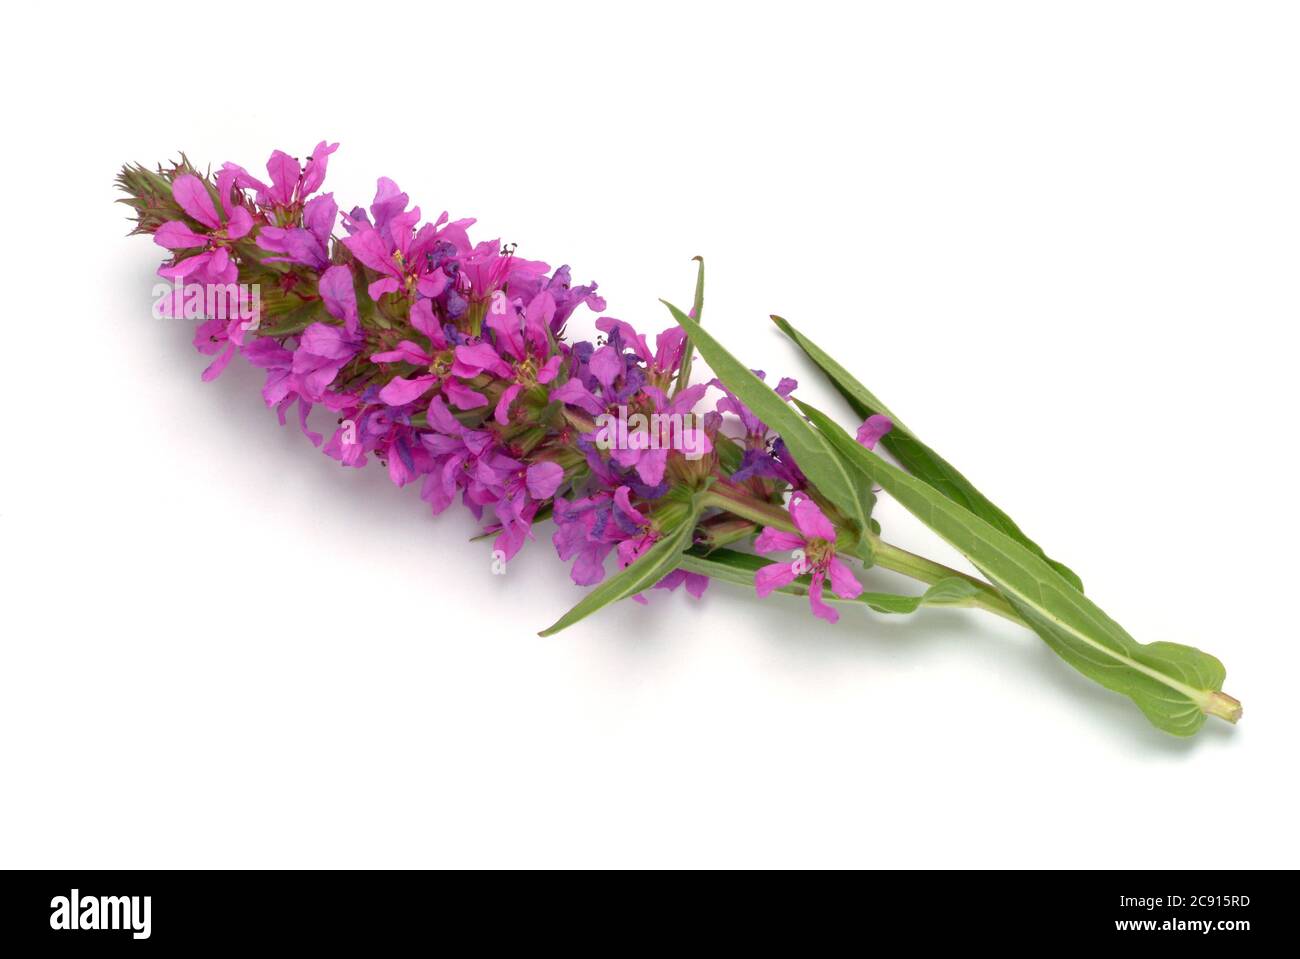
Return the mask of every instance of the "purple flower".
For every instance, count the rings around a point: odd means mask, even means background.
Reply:
[[[419,206],[407,211],[408,198],[392,180],[381,177],[370,210],[373,221],[359,207],[344,215],[344,224],[349,233],[342,241],[355,258],[382,276],[367,288],[371,298],[377,300],[385,294],[400,292],[409,296],[437,297],[448,289],[449,278],[445,270],[430,256],[440,244],[449,244],[457,255],[469,254],[471,248],[465,230],[475,222],[471,219],[449,222],[445,211],[435,224],[426,224],[417,231],[415,227],[421,216]]]
[[[238,270],[230,258],[229,245],[247,235],[253,227],[253,219],[248,209],[232,200],[229,189],[219,190],[220,213],[202,179],[190,174],[183,174],[172,182],[173,199],[189,216],[204,228],[204,232],[197,232],[180,220],[166,222],[154,233],[154,241],[167,249],[177,251],[199,249],[203,251],[160,268],[158,274],[169,279],[189,278],[210,283],[235,283],[238,278]]]
[[[363,342],[359,329],[359,320],[351,270],[346,266],[333,266],[320,277],[319,290],[326,309],[334,317],[344,321],[343,328],[323,323],[313,323],[304,330],[294,353],[291,370],[295,378],[297,392],[311,402],[323,402],[326,391],[342,368],[357,355]]]
[[[655,585],[654,589],[676,590],[679,586],[684,585],[688,594],[697,599],[702,597],[709,583],[709,579],[706,575],[690,572],[680,568],[668,574]]]
[[[431,346],[427,348],[404,338],[393,349],[372,354],[370,358],[373,363],[407,363],[431,369],[438,361],[436,354],[445,353],[450,348],[445,335],[438,323],[430,300],[421,298],[412,305],[410,319],[412,327],[428,339]],[[431,372],[412,377],[396,376],[379,392],[379,400],[391,406],[406,405],[425,395],[438,384],[440,377]]]
[[[759,570],[755,576],[756,592],[764,598],[777,588],[787,585],[805,573],[811,573],[809,599],[813,614],[834,624],[839,618],[839,613],[823,601],[824,581],[829,577],[831,589],[840,598],[851,599],[861,594],[863,588],[847,565],[836,555],[834,527],[811,498],[798,491],[791,498],[789,512],[799,533],[788,532],[765,526],[753,544],[759,553],[800,551],[791,562],[771,564]]]
[[[302,225],[294,227],[265,226],[257,234],[257,244],[261,248],[281,255],[266,258],[264,262],[287,262],[307,266],[317,270],[324,270],[329,264],[329,246],[332,233],[338,214],[338,208],[331,194],[323,194],[306,202],[302,212]]]
[[[879,414],[873,414],[858,429],[856,438],[859,443],[869,450],[873,450],[880,439],[893,428],[893,422],[889,417]]]
[[[265,165],[271,181],[269,185],[251,176],[243,167],[230,163],[224,164],[219,176],[242,188],[255,190],[258,205],[274,212],[280,225],[285,225],[286,220],[293,221],[307,198],[319,190],[325,178],[329,156],[338,149],[338,145],[321,141],[315,147],[305,167],[300,165],[298,159],[275,149]]]

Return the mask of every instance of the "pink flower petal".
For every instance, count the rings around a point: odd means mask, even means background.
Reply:
[[[604,405],[576,379],[571,379],[550,393],[550,399],[558,401],[575,406],[593,415],[598,415],[604,411]]]
[[[368,294],[372,300],[378,301],[383,295],[396,292],[401,289],[401,284],[394,278],[390,277],[386,277],[370,283],[367,288]]]
[[[836,538],[835,528],[812,499],[802,492],[797,492],[791,497],[790,512],[796,526],[806,539],[821,539],[833,543]]]
[[[508,425],[511,405],[523,389],[521,384],[511,384],[502,394],[495,409],[494,416],[496,422],[502,425]]]
[[[201,377],[202,381],[209,382],[217,378],[229,364],[235,354],[237,349],[234,344],[230,344],[226,350],[204,370]]]
[[[612,347],[607,345],[595,351],[588,364],[591,372],[603,387],[609,388],[613,383],[624,371],[624,363],[618,352]]]
[[[301,171],[298,161],[279,150],[275,150],[266,165],[272,184],[269,194],[273,202],[281,206],[287,206],[292,202],[294,190],[296,189]]]
[[[409,379],[397,376],[379,392],[379,400],[391,406],[401,406],[411,402],[428,392],[437,383],[437,377],[433,375],[428,375]]]
[[[441,433],[455,436],[462,434],[464,427],[454,417],[446,406],[441,397],[435,396],[432,400],[428,409],[427,418],[431,427]]]
[[[551,382],[558,374],[564,358],[558,354],[549,359],[538,371],[536,377],[536,381],[540,384],[546,384]]]
[[[443,386],[443,391],[452,405],[461,410],[469,410],[483,407],[489,405],[487,397],[465,386],[455,379],[448,379]]]
[[[480,342],[475,344],[458,346],[455,351],[455,363],[458,368],[453,371],[457,375],[467,377],[475,375],[485,370],[503,378],[513,378],[514,370],[503,361],[492,346],[486,342]]]
[[[530,496],[537,500],[544,500],[552,497],[564,479],[564,469],[554,462],[540,462],[529,467],[526,473],[526,485]]]
[[[355,332],[359,327],[359,319],[351,269],[345,265],[337,265],[329,268],[321,276],[319,283],[319,291],[324,301],[327,311],[336,318],[344,320],[346,328],[349,332]]]
[[[372,362],[379,363],[404,362],[427,366],[433,361],[417,344],[407,340],[402,340],[394,350],[372,354],[370,358]]]
[[[754,547],[757,552],[765,554],[776,552],[788,552],[806,547],[805,540],[799,535],[769,527],[765,527],[754,541]]]
[[[693,598],[700,599],[708,587],[709,579],[706,575],[690,572],[686,572],[685,577],[685,584],[686,590]]]
[[[236,206],[232,212],[226,228],[227,236],[231,239],[240,239],[247,235],[253,227],[253,219],[248,210],[242,206]]]
[[[615,492],[614,497],[615,503],[621,512],[636,525],[644,525],[648,522],[646,517],[630,503],[630,488],[626,486],[619,486]]]
[[[815,616],[823,619],[833,624],[839,621],[839,612],[824,602],[823,597],[823,585],[824,575],[820,572],[814,574],[809,592],[809,602]]]
[[[444,350],[447,345],[444,333],[434,313],[431,301],[424,299],[419,299],[413,305],[410,312],[410,319],[413,327],[430,339],[435,350]]]
[[[191,174],[186,174],[174,179],[172,186],[173,197],[189,216],[213,230],[219,229],[221,225],[214,203],[203,182],[198,177]]]
[[[760,598],[768,596],[774,590],[789,584],[795,579],[792,563],[775,563],[763,567],[755,573],[755,585],[757,594]]]
[[[636,465],[636,471],[643,482],[650,486],[657,486],[663,479],[665,472],[668,453],[667,449],[648,449],[643,451]]]
[[[835,555],[828,564],[828,569],[831,588],[836,595],[844,599],[854,599],[863,592],[863,587],[854,575],[850,567]]]
[[[870,450],[874,449],[879,440],[893,428],[893,421],[888,417],[880,414],[876,414],[869,417],[857,431],[857,441],[866,448]]]
[[[154,234],[154,242],[168,249],[185,249],[206,247],[208,240],[207,236],[196,233],[181,221],[169,221],[158,228]]]
[[[158,271],[159,275],[165,278],[173,279],[178,277],[183,278],[192,274],[209,264],[212,258],[212,253],[204,252],[180,261],[174,265],[161,267]]]

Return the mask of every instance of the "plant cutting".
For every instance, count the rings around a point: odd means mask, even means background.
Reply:
[[[672,324],[651,341],[627,322],[607,315],[596,284],[574,284],[570,269],[524,258],[497,240],[472,242],[470,219],[426,218],[393,181],[381,177],[370,208],[341,209],[322,188],[335,144],[320,142],[305,161],[275,150],[262,177],[232,163],[202,173],[185,159],[154,169],[129,164],[117,177],[138,232],[166,250],[155,312],[197,322],[195,346],[213,359],[202,378],[214,379],[237,355],[266,372],[263,398],[284,423],[291,411],[307,439],[345,467],[360,468],[375,458],[399,487],[414,483],[435,515],[458,501],[477,518],[495,556],[505,564],[544,531],[587,595],[540,633],[550,636],[623,599],[648,604],[656,591],[680,588],[699,599],[713,579],[752,590],[765,603],[793,599],[827,622],[912,613],[927,605],[980,609],[1032,630],[1071,667],[1132,701],[1160,730],[1183,737],[1195,733],[1210,716],[1236,723],[1242,706],[1222,690],[1225,672],[1218,659],[1191,646],[1137,642],[1086,596],[1079,576],[1045,551],[811,338],[780,316],[771,320],[829,379],[853,413],[846,425],[799,399],[794,379],[772,381],[731,354],[704,324],[704,263],[697,261],[694,298],[687,311],[665,302]],[[873,514],[878,490],[894,498],[967,559],[975,573],[955,570],[889,543]],[[874,566],[918,580],[912,594],[866,591],[861,579]],[[570,338],[569,322],[582,308],[596,313],[594,341]],[[333,417],[333,434],[314,433],[308,418],[320,406]],[[714,377],[692,378],[697,352]]]

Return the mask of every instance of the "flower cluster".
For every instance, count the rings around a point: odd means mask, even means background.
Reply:
[[[515,245],[470,240],[473,219],[426,218],[392,179],[380,178],[371,206],[341,212],[331,193],[321,192],[335,144],[320,142],[305,163],[279,150],[270,155],[265,181],[232,162],[205,176],[184,161],[156,172],[132,165],[119,177],[141,231],[169,252],[158,274],[171,282],[160,315],[201,319],[194,343],[214,358],[203,378],[216,378],[237,354],[266,373],[263,397],[284,422],[295,406],[301,432],[344,467],[362,467],[374,456],[398,487],[416,483],[435,514],[459,500],[494,538],[493,547],[508,562],[545,518],[554,520],[553,545],[578,585],[605,580],[610,554],[621,568],[632,564],[683,519],[682,498],[711,487],[726,492],[692,517],[694,541],[710,548],[753,541],[758,552],[797,552],[797,560],[774,563],[755,578],[761,596],[806,574],[812,610],[833,622],[837,615],[823,602],[823,580],[842,598],[862,590],[835,548],[837,516],[816,494],[781,440],[717,380],[692,385],[683,374],[691,347],[682,328],[668,329],[651,344],[627,322],[607,315],[596,284],[574,285],[569,268],[517,257]],[[654,585],[701,596],[708,579],[676,568]],[[569,340],[566,325],[582,307],[597,313],[595,340]],[[213,289],[236,289],[234,314],[211,315]],[[332,436],[313,432],[307,419],[318,405],[336,420]],[[871,446],[891,425],[874,416],[859,436]],[[612,445],[601,420],[616,416],[631,424]],[[659,442],[657,428],[677,423],[677,442]],[[787,399],[797,384],[783,378],[775,392]],[[207,305],[196,317],[195,295]],[[250,289],[259,308],[249,315]]]

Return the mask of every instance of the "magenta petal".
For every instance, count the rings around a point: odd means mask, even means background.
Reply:
[[[603,387],[609,388],[617,378],[624,370],[624,364],[621,357],[613,347],[607,345],[595,351],[588,364],[591,372]]]
[[[441,268],[431,273],[426,274],[419,279],[417,286],[419,293],[426,297],[436,297],[442,294],[448,286],[449,279]]]
[[[605,577],[604,554],[584,550],[577,558],[571,570],[571,578],[574,583],[581,586],[589,586],[600,582]]]
[[[863,588],[848,565],[837,556],[833,556],[828,565],[829,578],[832,591],[842,599],[854,599],[863,592]]]
[[[521,384],[512,384],[502,394],[495,409],[494,416],[496,422],[502,425],[508,425],[510,408],[516,398],[523,389]]]
[[[394,350],[372,354],[370,358],[373,363],[407,362],[415,365],[428,366],[433,360],[418,345],[408,340],[402,340]]]
[[[598,415],[604,411],[604,405],[576,379],[571,379],[550,393],[550,399],[575,406],[593,415]]]
[[[204,184],[198,177],[191,174],[186,174],[174,179],[172,186],[173,197],[189,216],[213,230],[219,229],[221,224],[213,201]]]
[[[685,587],[688,594],[697,599],[702,597],[708,586],[710,580],[706,575],[690,572],[685,573]]]
[[[358,232],[342,239],[344,246],[359,260],[365,265],[378,272],[394,276],[395,271],[388,248],[376,230],[364,225]]]
[[[378,301],[380,297],[388,293],[393,293],[401,289],[401,285],[396,279],[389,277],[385,277],[369,284],[367,290],[371,299]]]
[[[212,258],[212,253],[204,252],[183,260],[171,266],[163,266],[157,271],[160,276],[171,279],[186,277],[208,264]]]
[[[465,368],[477,371],[487,370],[495,375],[508,378],[513,376],[513,370],[499,356],[496,351],[489,343],[481,342],[475,344],[458,346],[455,351],[455,359],[458,364],[463,364]]]
[[[204,370],[201,376],[202,381],[209,382],[215,379],[223,372],[235,355],[237,348],[234,344],[230,344],[226,350]]]
[[[880,414],[876,414],[869,417],[857,431],[857,441],[866,448],[870,450],[874,448],[880,439],[892,429],[893,423],[889,417]]]
[[[796,526],[806,539],[821,539],[833,543],[836,538],[835,528],[812,499],[802,492],[797,492],[791,497],[790,512]]]
[[[301,171],[297,160],[281,151],[274,150],[266,166],[272,185],[269,195],[274,203],[281,206],[288,206],[292,201]]]
[[[328,157],[338,149],[339,143],[329,144],[325,141],[321,141],[315,148],[304,170],[300,194],[304,197],[316,192],[323,183],[326,174]]]
[[[612,317],[600,317],[596,322],[596,328],[608,334],[612,334],[617,331],[624,345],[632,348],[640,359],[648,363],[652,361],[652,355],[648,347],[644,336],[637,333],[629,323]]]
[[[299,403],[299,424],[301,432],[314,444],[312,445],[319,447],[323,439],[322,435],[309,429],[308,424],[308,416],[312,408],[312,404],[304,399],[301,399]]]
[[[242,238],[247,235],[253,226],[253,219],[248,210],[242,206],[236,206],[231,214],[226,228],[228,237],[233,240]]]
[[[759,553],[788,552],[805,547],[805,540],[799,535],[769,527],[765,527],[754,541],[754,548]]]
[[[208,242],[208,237],[194,232],[181,221],[169,221],[158,228],[154,234],[154,242],[168,249],[180,249],[201,248],[206,246]]]
[[[657,486],[663,479],[665,472],[668,453],[668,449],[645,449],[636,464],[636,471],[644,483],[650,486]]]
[[[332,360],[340,361],[340,365],[357,353],[356,344],[345,335],[344,331],[336,326],[322,323],[314,323],[301,333],[299,349],[295,354],[295,359],[301,354]],[[295,369],[297,373],[302,369]]]
[[[544,500],[553,496],[564,479],[564,469],[554,462],[540,462],[529,467],[526,473],[526,485],[530,496],[537,500]]]
[[[319,290],[327,310],[332,316],[345,321],[346,327],[350,331],[356,331],[359,326],[359,319],[351,269],[345,265],[337,265],[329,268],[322,275],[319,282]]]
[[[413,305],[410,312],[410,320],[413,327],[428,337],[436,350],[441,350],[447,347],[446,338],[434,312],[431,301],[424,299],[419,299]]]
[[[814,574],[809,592],[809,602],[815,616],[831,623],[837,623],[840,615],[835,609],[825,603],[823,599],[823,582],[824,576],[820,572]]]
[[[763,567],[755,573],[755,585],[757,594],[760,598],[768,596],[774,590],[789,584],[795,579],[792,563],[775,563]]]
[[[685,570],[680,569],[676,569],[666,575],[655,584],[654,589],[664,589],[673,591],[683,583],[686,574]]]
[[[536,377],[537,382],[544,385],[553,381],[558,374],[564,358],[558,354],[549,359],[538,371]]]
[[[441,397],[435,395],[429,406],[427,416],[430,426],[441,433],[452,435],[460,435],[464,428],[454,417],[446,406]]]
[[[615,491],[614,498],[615,503],[621,512],[636,525],[641,526],[647,524],[647,518],[631,504],[630,499],[631,489],[627,486],[621,486]]]
[[[488,405],[487,397],[465,386],[455,379],[449,379],[444,383],[443,390],[451,404],[462,410],[469,410],[483,407]]]
[[[428,392],[437,383],[437,377],[433,375],[424,375],[409,380],[400,376],[396,377],[379,392],[379,400],[391,406],[401,406],[411,402]]]

